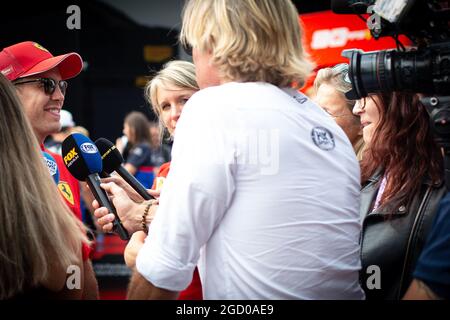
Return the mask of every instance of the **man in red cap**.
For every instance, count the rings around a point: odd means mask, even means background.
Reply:
[[[83,68],[83,61],[79,54],[75,53],[54,56],[46,49],[36,42],[26,41],[4,48],[0,53],[0,72],[14,84],[19,98],[22,103],[25,113],[41,146],[44,151],[43,143],[46,137],[60,131],[60,114],[63,104],[67,87],[66,80],[77,76]],[[81,220],[80,199],[80,193],[78,181],[72,177],[66,168],[60,155],[46,151],[52,154],[57,163],[60,175],[58,187],[66,202],[76,216]],[[83,248],[83,255],[87,259],[89,252],[89,248]]]

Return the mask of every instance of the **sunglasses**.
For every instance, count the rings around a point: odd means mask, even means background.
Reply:
[[[349,68],[348,64],[344,63],[340,63],[342,64],[338,64],[331,68],[334,75],[341,75],[343,78],[344,82],[351,84],[351,81],[349,77]]]
[[[51,78],[36,78],[38,79],[33,79],[20,82],[15,82],[14,85],[18,85],[22,84],[39,82],[39,83],[43,84],[44,91],[47,95],[51,95],[55,92],[57,83],[62,94],[65,95],[67,88],[68,84],[67,81],[63,80],[57,81]]]

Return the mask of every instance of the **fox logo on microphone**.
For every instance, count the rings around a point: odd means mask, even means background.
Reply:
[[[77,179],[81,181],[85,181],[89,175],[103,171],[102,170],[102,160],[97,148],[93,142],[87,137],[79,133],[73,133],[64,140],[62,144],[62,151],[64,162],[70,173]]]
[[[75,161],[78,159],[78,154],[75,150],[75,148],[72,148],[63,158],[66,165],[69,166]]]
[[[94,154],[98,152],[98,151],[97,147],[93,144],[88,142],[89,143],[84,143],[80,145],[80,148],[82,152],[90,154]]]

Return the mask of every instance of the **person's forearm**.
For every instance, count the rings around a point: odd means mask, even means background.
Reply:
[[[143,216],[147,206],[149,202],[148,201],[144,201],[133,208],[133,210],[126,215],[126,220],[122,221],[130,233],[134,233],[138,231],[144,231],[143,224],[142,225],[143,220]],[[145,221],[146,225],[150,224],[150,223],[153,219],[153,214],[147,214],[145,218]]]
[[[154,286],[144,278],[134,269],[130,282],[128,289],[127,296],[127,300],[175,300],[178,296],[178,292],[174,292],[163,289],[158,288]]]

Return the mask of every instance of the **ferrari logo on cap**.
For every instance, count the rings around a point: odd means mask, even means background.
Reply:
[[[74,199],[72,191],[68,183],[63,181],[61,181],[58,183],[58,187],[61,193],[67,201],[73,205],[74,205]]]
[[[35,47],[44,51],[49,52],[48,50],[39,44],[38,43],[34,43],[34,45]]]

